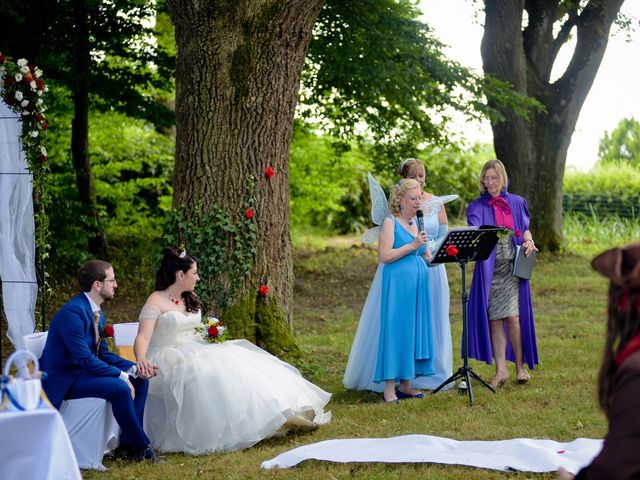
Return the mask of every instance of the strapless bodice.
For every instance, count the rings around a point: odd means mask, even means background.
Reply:
[[[157,319],[155,324],[153,334],[149,346],[147,355],[148,357],[162,348],[172,345],[181,344],[185,342],[201,341],[201,334],[194,329],[201,323],[201,312],[185,314],[177,311],[169,311],[160,315]]]

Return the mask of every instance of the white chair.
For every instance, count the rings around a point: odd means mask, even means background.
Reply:
[[[137,335],[139,323],[137,322],[132,322],[128,323],[113,324],[115,345],[118,350],[118,355],[128,360],[135,362],[135,355],[133,351],[133,347],[136,335]]]
[[[97,398],[83,398],[63,401],[59,411],[66,427],[80,468],[86,469],[107,470],[101,462],[104,454],[116,448],[119,440],[120,429],[113,415],[110,403],[103,399]],[[25,348],[32,352],[36,357],[40,358],[46,342],[47,332],[39,332],[22,337]]]

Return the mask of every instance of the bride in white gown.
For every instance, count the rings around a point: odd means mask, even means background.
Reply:
[[[245,340],[236,340],[210,344],[194,329],[201,324],[200,303],[193,290],[198,279],[196,259],[175,248],[167,248],[156,278],[156,287],[141,310],[139,331],[134,345],[138,368],[144,372],[157,369],[157,375],[151,380],[144,418],[144,428],[156,449],[162,452],[184,452],[194,455],[245,448],[273,435],[284,433],[290,429],[313,428],[330,420],[332,414],[323,411],[331,395],[303,378],[295,368]]]

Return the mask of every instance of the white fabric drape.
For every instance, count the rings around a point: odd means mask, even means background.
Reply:
[[[436,463],[467,466],[504,471],[518,471],[542,473],[555,471],[562,467],[575,474],[583,467],[589,464],[602,448],[602,440],[579,438],[571,442],[563,443],[550,440],[521,438],[497,441],[461,441],[440,437],[425,435],[407,435],[390,438],[341,439],[325,441],[304,446],[285,452],[261,464],[263,469],[280,468],[290,468],[305,460],[319,460],[339,463],[362,462],[407,463]]]
[[[2,300],[8,324],[7,335],[16,348],[22,347],[22,337],[34,331],[35,321],[35,307],[38,290],[35,266],[35,228],[32,197],[32,178],[28,170],[25,156],[20,144],[21,125],[16,114],[10,110],[4,102],[0,99],[0,279],[2,283]]]

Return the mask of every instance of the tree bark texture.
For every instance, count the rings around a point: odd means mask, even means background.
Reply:
[[[205,211],[220,207],[236,219],[243,214],[243,201],[247,176],[256,178],[254,218],[257,226],[257,252],[252,274],[239,297],[255,296],[257,285],[269,284],[269,295],[280,308],[286,322],[291,325],[292,315],[293,274],[289,202],[289,156],[294,116],[301,74],[313,27],[324,0],[235,0],[203,1],[169,0],[178,51],[176,69],[176,155],[174,177],[174,207],[184,205],[189,213],[197,208]],[[276,174],[270,179],[263,173],[270,165]]]
[[[73,35],[74,43],[74,64],[75,80],[73,86],[74,116],[72,122],[72,135],[71,142],[72,158],[80,200],[88,223],[89,239],[89,250],[96,258],[107,259],[106,240],[104,232],[100,226],[96,195],[94,185],[94,180],[89,155],[88,128],[90,51],[87,4],[85,0],[73,0],[73,13],[75,22]]]
[[[537,243],[552,251],[562,248],[562,184],[568,148],[580,111],[592,85],[605,52],[611,27],[624,0],[590,0],[581,11],[578,7],[578,0],[572,3],[558,0],[485,0],[485,28],[481,48],[484,72],[512,84],[515,90],[538,100],[545,108],[526,119],[509,112],[504,112],[504,120],[492,123],[495,150],[498,158],[504,162],[510,179],[509,190],[527,197],[532,216],[532,231]],[[568,40],[571,32],[575,33],[577,41],[575,50],[569,65],[560,78],[551,82],[551,71],[561,46]],[[523,28],[523,13],[526,9],[528,23]]]

